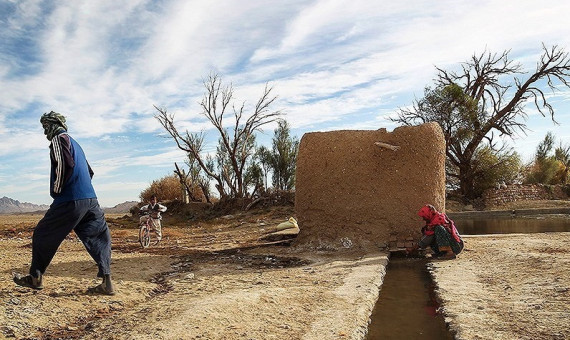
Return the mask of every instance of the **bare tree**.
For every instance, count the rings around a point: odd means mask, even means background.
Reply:
[[[416,101],[411,109],[402,109],[393,121],[407,125],[436,121],[442,127],[446,141],[446,152],[448,163],[448,174],[457,178],[462,195],[469,199],[475,198],[474,185],[475,178],[473,163],[479,147],[485,143],[494,150],[503,151],[494,140],[495,134],[512,137],[517,132],[525,132],[527,128],[525,122],[527,116],[526,109],[530,103],[544,116],[550,116],[553,121],[555,112],[543,90],[539,86],[539,81],[545,81],[545,87],[555,92],[561,87],[570,87],[570,59],[568,53],[558,46],[548,48],[543,44],[543,51],[535,71],[526,80],[522,79],[522,66],[509,59],[509,50],[497,55],[487,52],[472,56],[471,60],[463,64],[460,72],[452,72],[437,68],[438,72],[434,89],[426,88],[425,97]],[[505,82],[502,77],[516,75],[511,82]]]
[[[183,203],[189,203],[189,201],[196,202],[200,201],[195,196],[193,192],[194,190],[193,186],[189,183],[195,183],[190,180],[190,175],[185,169],[181,169],[175,161],[175,168],[174,172],[178,177],[183,193]]]
[[[246,117],[245,102],[237,107],[233,105],[234,97],[232,85],[223,86],[220,77],[216,74],[210,74],[208,78],[203,81],[206,91],[200,104],[202,110],[201,114],[209,120],[219,134],[219,140],[215,162],[202,154],[204,138],[204,132],[190,134],[187,130],[181,134],[176,127],[173,114],[168,114],[166,109],[154,106],[159,112],[155,117],[172,137],[180,149],[188,153],[196,162],[207,177],[213,180],[221,198],[231,197],[240,198],[247,196],[247,190],[244,179],[247,161],[254,151],[255,132],[260,131],[263,126],[278,120],[281,113],[280,111],[270,111],[270,107],[277,97],[271,95],[272,88],[266,84],[263,93],[253,108],[253,112]],[[231,116],[233,125],[229,129],[224,126],[224,118]]]
[[[207,203],[211,203],[211,192],[208,178],[202,174],[202,170],[199,164],[191,153],[187,153],[188,158],[185,162],[188,167],[188,175],[191,183],[201,189],[202,194]],[[208,161],[207,166],[211,167]]]

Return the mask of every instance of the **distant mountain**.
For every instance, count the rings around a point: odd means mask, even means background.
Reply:
[[[26,213],[40,211],[45,211],[49,209],[49,205],[39,205],[25,202],[23,203],[5,196],[0,199],[0,214]],[[102,208],[107,213],[129,213],[130,208],[137,205],[140,202],[132,201],[128,201],[109,208]]]
[[[44,211],[48,209],[50,205],[38,205],[30,203],[25,202],[23,203],[5,196],[0,199],[0,214],[21,213],[33,212],[38,211]]]
[[[129,213],[130,209],[134,206],[135,206],[140,202],[134,201],[129,201],[118,204],[111,208],[103,208],[106,214],[107,213],[113,213],[117,214],[124,213]]]

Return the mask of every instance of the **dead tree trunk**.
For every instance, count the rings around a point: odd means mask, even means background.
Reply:
[[[180,182],[183,194],[183,201],[184,203],[188,203],[191,201],[197,201],[196,197],[193,195],[193,191],[191,186],[188,183],[188,175],[183,168],[181,170],[175,161],[175,166],[176,170],[174,172],[178,177]]]

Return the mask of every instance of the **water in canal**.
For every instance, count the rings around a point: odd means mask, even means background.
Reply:
[[[452,340],[453,338],[446,327],[443,317],[437,313],[438,306],[433,287],[433,283],[426,268],[427,260],[396,257],[392,256],[389,262],[377,303],[372,314],[368,332],[367,340],[386,339],[392,339],[399,340],[403,339]]]
[[[539,215],[537,216],[513,217],[507,216],[490,219],[462,219],[458,218],[454,219],[458,230],[460,234],[465,235],[494,234],[517,233],[559,232],[565,232],[570,231],[570,217],[567,215]]]
[[[381,289],[378,301],[371,316],[367,340],[386,339],[415,339],[452,340],[453,337],[446,328],[443,316],[437,313],[438,306],[434,291],[434,285],[426,267],[427,260],[397,257],[395,252],[390,259]],[[491,219],[455,219],[458,230],[462,235],[521,233],[552,232],[570,232],[570,217],[566,215],[543,215],[539,216],[511,217],[499,217]]]

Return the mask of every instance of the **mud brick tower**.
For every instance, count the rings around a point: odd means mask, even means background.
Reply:
[[[318,247],[346,248],[361,247],[377,247],[404,246],[404,242],[418,239],[423,222],[416,213],[424,204],[431,204],[443,212],[445,205],[445,143],[442,131],[437,123],[428,123],[419,126],[399,127],[388,133],[386,129],[372,130],[350,130],[307,133],[302,137],[297,160],[295,209],[301,232],[294,244]],[[396,151],[392,146],[400,147]]]

